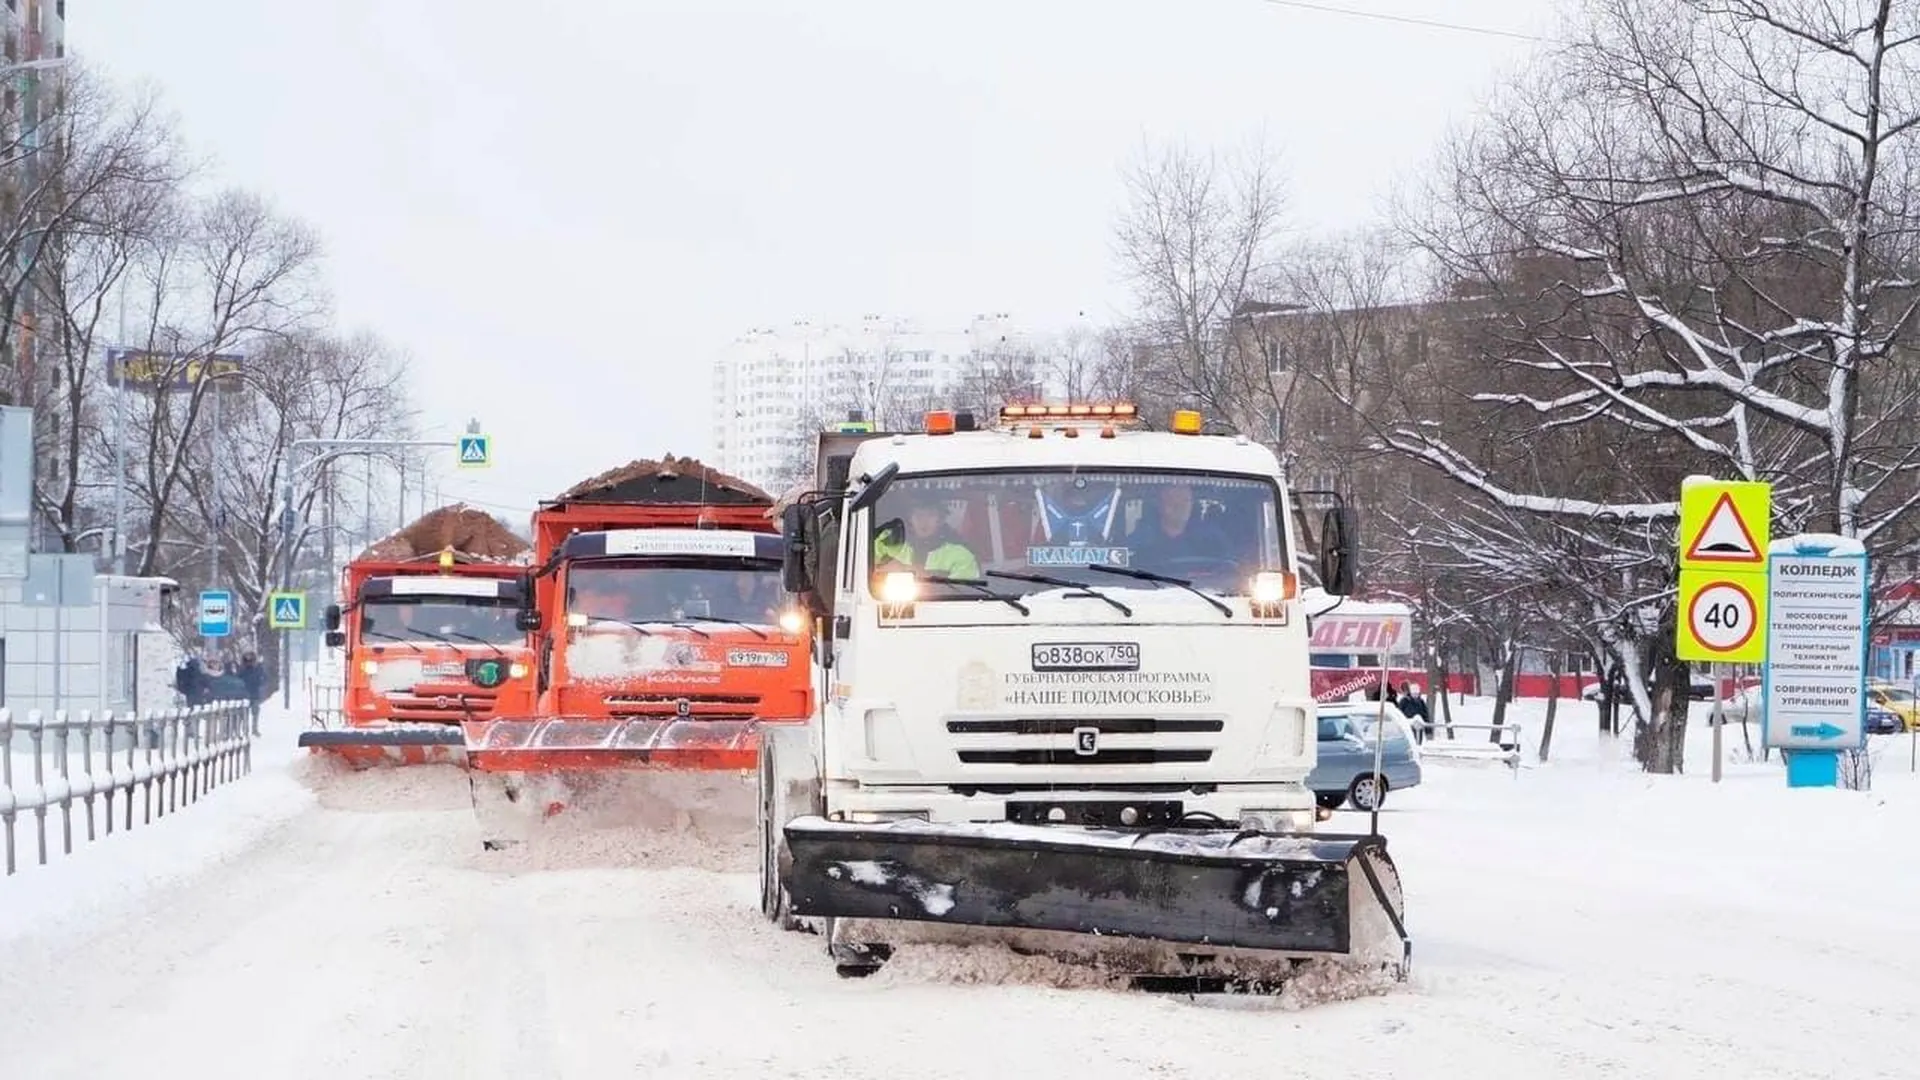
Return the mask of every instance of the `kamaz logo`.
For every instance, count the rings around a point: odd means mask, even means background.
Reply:
[[[1093,756],[1098,754],[1098,747],[1099,729],[1094,727],[1078,727],[1072,730],[1075,742],[1075,755],[1080,756]]]
[[[687,698],[678,698],[674,703],[675,711],[678,716],[684,718],[690,716],[692,705],[691,701]]]

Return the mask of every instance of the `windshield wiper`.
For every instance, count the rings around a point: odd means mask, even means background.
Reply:
[[[741,620],[716,616],[695,614],[684,616],[689,620],[726,623],[747,628],[763,640],[768,640],[771,636],[753,624]]]
[[[1016,597],[1008,594],[993,591],[988,581],[978,578],[930,577],[924,580],[935,583],[959,585],[974,588],[987,598],[1002,601],[1015,608],[1024,616],[1031,616],[1031,610]]]
[[[1191,581],[1132,567],[1117,567],[1089,565],[1086,569],[1093,571],[1114,574],[1142,580],[1151,581],[1178,586],[1204,599],[1229,618],[1233,615],[1232,609],[1222,601],[1194,586]]]
[[[373,637],[395,642],[406,646],[416,652],[422,653],[426,652],[416,642],[387,632],[375,629],[363,629],[361,632],[363,637]]]
[[[581,612],[579,613],[590,622],[610,622],[620,624],[629,628],[644,636],[650,636],[652,632],[646,629],[641,623],[618,617]]]
[[[1089,597],[1100,599],[1129,617],[1133,615],[1132,609],[1121,601],[1100,592],[1083,583],[1053,576],[1001,571],[986,571],[988,576],[1057,586],[1080,591],[1068,593],[1069,597]]]
[[[458,631],[449,631],[450,636],[481,644],[489,648],[495,653],[503,658],[507,658],[506,652],[496,644],[484,638]]]
[[[688,620],[694,618],[704,618],[701,616],[684,616],[679,620],[666,621],[666,624],[694,633],[704,639],[711,640],[712,635],[691,624]]]

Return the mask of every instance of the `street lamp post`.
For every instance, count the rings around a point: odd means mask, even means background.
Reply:
[[[373,455],[385,451],[423,447],[443,448],[460,446],[457,440],[313,439],[295,439],[288,448],[289,466],[282,484],[280,555],[280,586],[282,591],[290,590],[292,582],[292,561],[296,516],[294,505],[294,482],[305,472],[329,461],[344,457]],[[283,639],[280,648],[280,674],[283,707],[290,707],[291,651]],[[479,433],[478,420],[470,420],[466,428],[470,434]],[[321,451],[305,460],[300,460],[302,454],[309,450]]]

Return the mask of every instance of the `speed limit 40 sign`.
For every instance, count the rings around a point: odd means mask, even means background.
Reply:
[[[1762,631],[1765,625],[1767,594],[1764,575],[1683,569],[1680,577],[1677,646],[1679,659],[1690,661],[1738,663],[1761,663],[1765,658],[1766,635]]]

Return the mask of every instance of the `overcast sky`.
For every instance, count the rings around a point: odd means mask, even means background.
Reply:
[[[710,452],[707,367],[735,336],[752,327],[885,313],[959,326],[975,311],[1004,311],[1033,326],[1109,316],[1126,304],[1110,253],[1121,167],[1144,140],[1172,138],[1231,147],[1263,132],[1285,161],[1296,230],[1337,230],[1369,222],[1393,180],[1421,167],[1449,125],[1467,121],[1494,78],[1532,48],[1524,41],[1313,11],[1266,0],[570,0],[553,3],[495,0],[70,0],[67,48],[125,83],[154,83],[215,182],[252,188],[320,230],[342,325],[374,330],[412,354],[412,384],[431,433],[448,437],[474,416],[495,436],[496,467],[481,474],[443,469],[441,492],[518,515],[575,481],[638,456]],[[1547,27],[1549,0],[1325,0],[1328,5],[1527,33]]]

